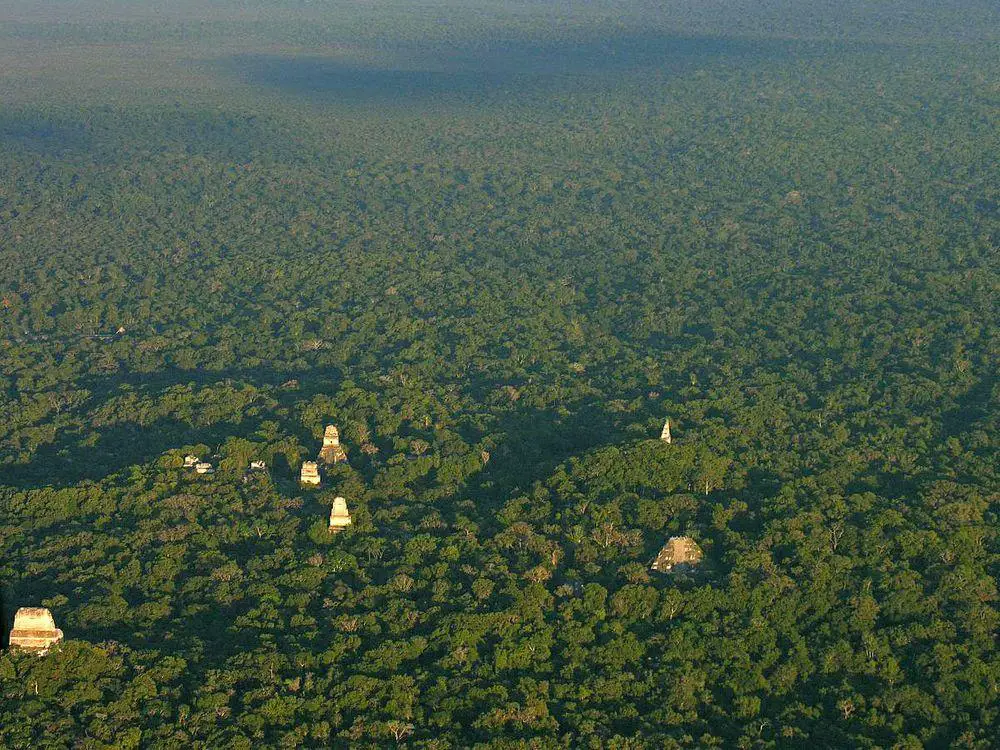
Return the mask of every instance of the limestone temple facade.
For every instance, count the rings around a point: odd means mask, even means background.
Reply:
[[[319,459],[328,464],[335,464],[347,460],[346,451],[340,442],[339,431],[337,426],[333,425],[329,425],[325,428],[323,440],[323,445],[319,455]]]
[[[676,536],[670,538],[661,550],[652,564],[650,569],[660,572],[670,572],[675,566],[682,565],[694,566],[701,562],[704,554],[696,541],[687,536]]]
[[[320,483],[320,477],[317,463],[312,461],[304,461],[301,468],[300,482],[305,485],[309,485],[318,486]]]
[[[669,419],[667,419],[662,430],[660,438],[663,442],[667,444],[671,444],[672,440],[670,428],[670,423]]]
[[[352,521],[347,506],[345,498],[339,496],[334,499],[329,522],[329,529],[331,533],[336,533],[341,531],[347,526],[351,525]]]
[[[22,607],[16,611],[13,628],[10,633],[9,642],[11,648],[16,648],[44,653],[53,645],[63,640],[63,632],[55,627],[54,619],[50,611],[46,608]]]

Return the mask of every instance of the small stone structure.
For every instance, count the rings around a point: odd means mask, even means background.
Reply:
[[[346,452],[340,441],[339,431],[336,425],[329,425],[325,428],[322,448],[319,454],[319,459],[328,464],[334,464],[348,460]]]
[[[201,463],[200,458],[196,456],[188,454],[190,455],[185,456],[183,464],[184,468],[194,468],[197,464]]]
[[[345,498],[339,496],[334,498],[329,521],[329,529],[331,533],[336,533],[341,531],[347,526],[351,525],[352,521],[347,506]]]
[[[652,564],[650,569],[660,572],[669,572],[675,567],[680,565],[693,566],[701,562],[703,556],[703,552],[695,540],[687,536],[676,536],[670,538],[661,550]]]
[[[671,444],[672,440],[670,428],[670,423],[669,419],[667,419],[662,430],[660,438],[663,442],[667,444]]]
[[[267,467],[265,462],[261,460],[251,461],[249,467],[249,471],[265,471]]]
[[[214,473],[214,469],[211,463],[207,462],[198,462],[195,466],[196,473],[201,474],[210,474]]]
[[[54,619],[50,611],[46,608],[22,607],[16,611],[13,628],[10,633],[9,640],[10,647],[44,653],[53,645],[63,640],[63,632],[55,627]]]
[[[309,485],[318,486],[320,483],[320,477],[317,463],[312,461],[304,461],[301,468],[300,482],[305,485]]]

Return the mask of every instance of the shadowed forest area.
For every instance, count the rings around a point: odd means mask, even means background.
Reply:
[[[0,10],[0,645],[5,646],[18,607],[48,607],[66,638],[42,656],[13,648],[0,651],[0,748],[344,747],[485,748],[994,748],[1000,735],[998,398],[1000,247],[1000,10],[992,3],[687,0],[599,2],[174,2],[163,7],[127,0],[42,4],[12,0]],[[320,487],[300,484],[302,462],[317,459],[327,425],[337,425],[348,460],[321,466]],[[699,560],[650,569],[671,537],[691,538]],[[345,497],[352,523],[331,534],[333,498]],[[211,464],[212,474],[184,466],[187,455]]]

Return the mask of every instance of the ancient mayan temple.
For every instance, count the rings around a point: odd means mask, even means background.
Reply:
[[[347,506],[345,498],[339,496],[334,499],[329,522],[329,529],[331,533],[336,533],[341,531],[352,522]]]
[[[670,428],[670,423],[669,419],[667,419],[662,430],[660,438],[663,442],[667,444],[671,444],[672,440]]]
[[[305,485],[309,485],[318,486],[320,483],[320,478],[318,470],[318,463],[311,461],[304,461],[301,468],[300,482]]]
[[[670,537],[652,564],[650,569],[660,572],[670,572],[675,566],[684,565],[693,566],[701,562],[703,555],[701,548],[691,537],[686,536]]]
[[[347,460],[346,452],[340,442],[338,426],[332,425],[328,425],[325,429],[323,440],[323,446],[319,455],[319,459],[328,464],[335,464]]]
[[[10,647],[44,653],[53,645],[63,640],[63,632],[55,627],[53,616],[48,609],[23,607],[16,611],[13,628],[10,633],[9,640]]]

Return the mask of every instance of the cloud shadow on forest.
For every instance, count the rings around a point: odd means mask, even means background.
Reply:
[[[671,74],[717,61],[747,61],[814,54],[818,51],[802,44],[785,41],[649,34],[612,36],[607,38],[539,43],[517,40],[496,40],[483,43],[408,45],[361,50],[355,59],[316,55],[239,54],[215,62],[225,74],[234,75],[248,83],[278,89],[290,94],[322,100],[337,100],[349,103],[384,103],[442,97],[466,98],[501,93],[531,94],[532,89],[547,91],[599,85],[639,74]]]
[[[12,148],[41,155],[60,157],[69,152],[83,152],[92,148],[93,140],[82,121],[60,122],[38,116],[19,115],[5,112],[0,114],[0,147]]]
[[[0,111],[0,148],[47,158],[67,160],[84,155],[87,161],[105,165],[119,165],[133,158],[144,158],[151,147],[163,151],[170,150],[230,162],[248,162],[262,153],[283,161],[299,157],[298,147],[280,136],[280,126],[267,116],[207,110],[180,104],[167,103],[147,110],[105,105],[91,106],[57,112],[22,110]]]

